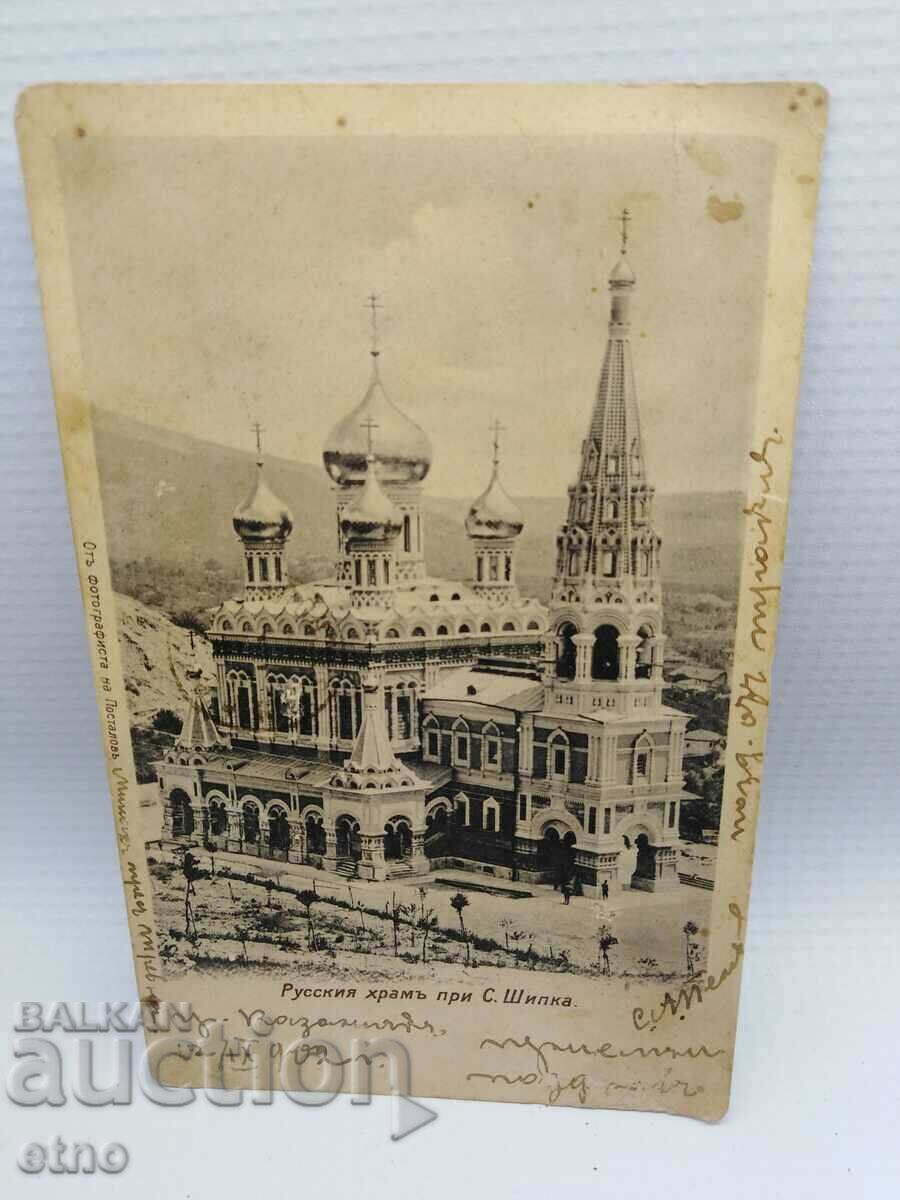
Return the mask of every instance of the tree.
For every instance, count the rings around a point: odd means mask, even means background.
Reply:
[[[521,931],[513,930],[509,933],[509,937],[514,943],[515,962],[518,964],[520,960],[519,947],[519,941],[526,935]]]
[[[267,906],[271,908],[273,889],[274,891],[276,885],[274,880],[270,877],[265,880],[263,885],[267,893]]]
[[[611,975],[611,966],[608,952],[610,948],[618,943],[618,939],[614,937],[609,927],[605,925],[602,925],[599,932],[599,947],[602,959],[602,974]]]
[[[393,929],[394,949],[395,956],[399,956],[399,933],[404,911],[404,906],[396,904],[396,897],[393,893],[391,901],[391,905],[389,914]]]
[[[168,708],[162,708],[154,714],[151,722],[153,730],[177,735],[181,733],[183,723],[181,718],[172,710]]]
[[[694,953],[698,947],[692,940],[695,935],[699,932],[699,928],[692,920],[688,920],[683,927],[683,931],[685,935],[685,945],[687,972],[689,979],[694,973]]]
[[[427,962],[427,941],[430,934],[437,926],[437,918],[433,910],[428,909],[425,915],[420,918],[418,922],[418,927],[422,933],[422,956],[421,960],[423,964]]]
[[[308,949],[317,951],[318,947],[312,916],[312,905],[319,900],[317,893],[311,889],[303,889],[298,896],[298,900],[305,906],[308,925]]]
[[[196,857],[188,850],[184,850],[181,867],[185,882],[184,912],[185,916],[185,937],[193,941],[197,940],[197,931],[196,922],[191,901],[195,894],[194,881],[199,878],[199,869]]]
[[[210,854],[211,868],[211,878],[215,878],[215,854],[217,850],[216,844],[210,839],[206,839],[204,843],[204,848]]]
[[[470,961],[470,947],[464,920],[463,915],[464,908],[468,906],[469,902],[465,894],[461,892],[458,892],[451,898],[450,903],[452,907],[457,913],[466,950],[466,964],[468,965]]]

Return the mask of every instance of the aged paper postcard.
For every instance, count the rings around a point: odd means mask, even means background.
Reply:
[[[728,1105],[778,602],[793,428],[826,96],[815,84],[695,87],[508,86],[46,87],[25,92],[17,112],[68,486],[139,986],[160,1079],[178,1085],[316,1092],[363,1091],[667,1111],[715,1120]]]

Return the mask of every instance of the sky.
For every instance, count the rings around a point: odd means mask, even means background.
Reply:
[[[427,487],[434,495],[472,497],[484,488],[491,467],[490,421],[504,424],[502,477],[512,494],[559,496],[574,477],[602,362],[609,305],[607,276],[618,258],[622,207],[630,209],[629,258],[638,278],[632,305],[632,346],[649,477],[660,491],[729,490],[743,486],[765,288],[766,241],[773,158],[769,144],[749,139],[644,136],[532,137],[357,136],[337,130],[333,136],[295,138],[71,139],[59,145],[87,384],[93,402],[127,416],[233,446],[252,446],[251,422],[261,421],[267,448],[281,456],[316,463],[330,427],[362,398],[370,372],[370,292],[380,295],[381,374],[388,393],[430,436],[435,452]]]

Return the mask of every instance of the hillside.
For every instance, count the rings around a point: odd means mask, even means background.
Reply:
[[[180,717],[183,713],[187,697],[184,685],[185,671],[192,667],[201,667],[205,681],[212,682],[215,677],[210,645],[204,637],[194,634],[192,647],[189,631],[174,624],[162,613],[126,595],[116,593],[115,603],[123,671],[132,723],[148,726],[159,709],[169,709]]]
[[[101,487],[116,588],[174,613],[200,612],[237,588],[240,572],[239,548],[231,526],[231,513],[253,479],[253,454],[176,434],[97,409],[94,423]],[[736,493],[691,493],[656,497],[656,523],[663,536],[663,578],[667,588],[710,593],[728,598],[736,595],[741,523],[741,497]],[[321,466],[268,456],[266,474],[274,490],[288,502],[296,522],[289,546],[289,567],[295,579],[304,580],[326,573],[332,560],[334,540],[334,505],[331,487]],[[518,497],[527,523],[519,545],[518,575],[523,591],[547,599],[554,561],[556,531],[565,514],[566,498]],[[426,553],[430,569],[439,576],[465,577],[471,569],[470,549],[462,525],[467,502],[425,495],[423,505],[426,522]]]

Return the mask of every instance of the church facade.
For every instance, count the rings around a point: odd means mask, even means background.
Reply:
[[[496,432],[492,477],[464,520],[472,555],[471,579],[458,582],[433,577],[426,570],[421,495],[433,453],[426,434],[392,403],[382,383],[378,345],[373,337],[371,379],[362,400],[328,435],[323,458],[335,495],[337,558],[331,578],[292,585],[284,557],[294,518],[267,485],[260,453],[253,488],[233,516],[243,555],[244,591],[215,610],[209,630],[217,672],[215,704],[196,678],[180,736],[157,768],[166,836],[370,880],[411,879],[451,867],[535,883],[567,883],[592,896],[626,887],[653,892],[678,886],[679,807],[684,796],[682,761],[687,715],[662,704],[664,646],[658,534],[653,523],[653,488],[647,480],[629,341],[629,309],[635,284],[623,234],[622,254],[610,277],[611,308],[607,346],[576,481],[569,489],[567,518],[557,537],[555,575],[549,608],[521,596],[516,581],[516,547],[524,519],[500,480]]]

